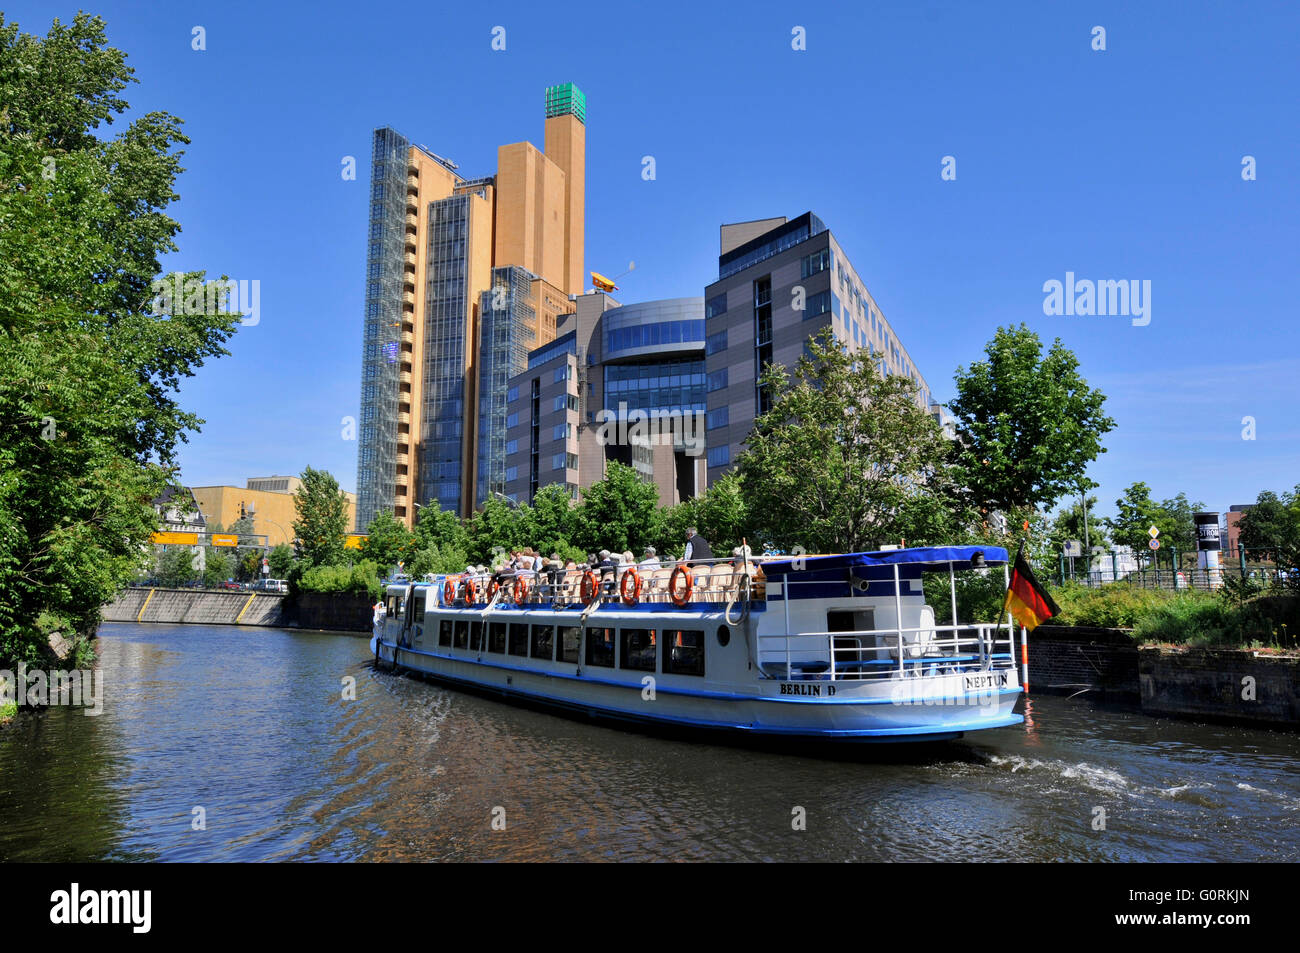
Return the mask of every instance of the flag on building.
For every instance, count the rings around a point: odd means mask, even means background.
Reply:
[[[1042,586],[1037,581],[1023,553],[1024,544],[1022,540],[1018,550],[1010,578],[1003,609],[1004,614],[1009,612],[1024,629],[1032,631],[1035,627],[1058,614],[1060,610]]]
[[[614,281],[599,273],[592,272],[590,273],[594,287],[600,291],[607,292],[618,290]]]

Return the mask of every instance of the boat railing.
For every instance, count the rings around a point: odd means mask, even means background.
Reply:
[[[759,669],[767,678],[848,681],[907,678],[1014,667],[1014,632],[998,622],[948,625],[932,624],[867,630],[761,634],[757,638]]]
[[[482,573],[444,575],[434,580],[440,605],[485,608],[491,601],[499,606],[552,604],[565,607],[594,603],[620,603],[630,606],[640,603],[673,603],[680,605],[765,600],[766,579],[757,560],[715,559],[662,563],[658,566],[623,565],[602,569],[598,567],[571,569],[515,570],[500,574]],[[517,598],[516,579],[524,582],[522,599]],[[594,578],[594,585],[589,582],[585,593],[583,583],[589,572]],[[446,585],[452,583],[452,598],[447,600]],[[472,600],[466,583],[471,581],[474,589]],[[635,576],[624,584],[629,571],[635,571]],[[682,572],[674,586],[674,574],[680,568]],[[494,582],[501,592],[494,598],[493,591]],[[690,586],[680,577],[688,573]]]

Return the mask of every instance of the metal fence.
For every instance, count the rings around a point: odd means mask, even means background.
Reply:
[[[1277,551],[1237,549],[1234,560],[1224,560],[1216,570],[1198,566],[1196,552],[1182,552],[1172,547],[1164,556],[1160,552],[1137,559],[1131,555],[1111,553],[1100,558],[1100,568],[1071,570],[1068,559],[1061,557],[1056,580],[1061,583],[1072,582],[1092,587],[1116,583],[1147,589],[1188,589],[1215,590],[1237,580],[1250,579],[1260,588],[1277,588],[1300,590],[1300,569]]]

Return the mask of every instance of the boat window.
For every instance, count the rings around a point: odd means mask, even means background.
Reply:
[[[576,663],[580,660],[580,651],[581,629],[577,626],[560,626],[559,631],[559,637],[557,645],[557,661]]]
[[[477,619],[470,622],[470,648],[472,651],[479,652],[483,651],[483,623]]]
[[[400,596],[396,593],[390,593],[387,595],[386,610],[387,617],[396,617],[399,612],[399,608]]]
[[[705,667],[704,632],[697,630],[665,630],[665,644],[664,669],[665,673],[703,676]]]
[[[647,629],[621,629],[620,634],[620,668],[654,672],[656,669],[656,631]]]
[[[450,647],[452,638],[452,623],[450,619],[445,618],[440,621],[438,645],[443,646]]]
[[[506,650],[506,639],[507,627],[505,622],[490,622],[489,626],[488,651],[492,653],[504,654]]]
[[[509,627],[509,646],[508,651],[510,655],[521,656],[528,656],[528,625],[521,623],[511,623]]]
[[[533,658],[549,660],[553,658],[553,649],[554,627],[550,625],[532,625],[532,636],[529,655]]]
[[[468,620],[462,619],[454,619],[453,636],[453,647],[459,649],[463,649],[467,648],[468,640]]]
[[[425,614],[425,606],[426,590],[420,590],[415,594],[413,604],[413,621],[417,623],[423,623]]]
[[[590,666],[608,667],[613,668],[614,661],[615,630],[610,628],[588,628],[586,632],[586,664]]]
[[[729,644],[730,638],[730,629],[726,626],[720,626],[717,631],[717,638],[719,646],[725,647]]]
[[[855,609],[851,610],[827,610],[827,631],[836,632],[871,631],[874,627],[874,609]]]

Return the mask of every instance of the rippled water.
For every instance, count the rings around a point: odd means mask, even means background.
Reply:
[[[372,670],[364,638],[240,627],[109,624],[100,633],[106,709],[98,718],[63,708],[0,729],[0,860],[543,860],[552,859],[867,860],[1300,860],[1300,735],[1166,721],[1044,695],[1030,699],[1026,724],[919,749],[883,747],[826,757],[699,743],[620,731],[524,709]],[[356,679],[356,701],[342,700],[344,677]],[[791,829],[796,806],[806,811],[806,831]],[[204,812],[206,830],[194,830],[197,807]],[[494,809],[507,829],[493,830]]]

